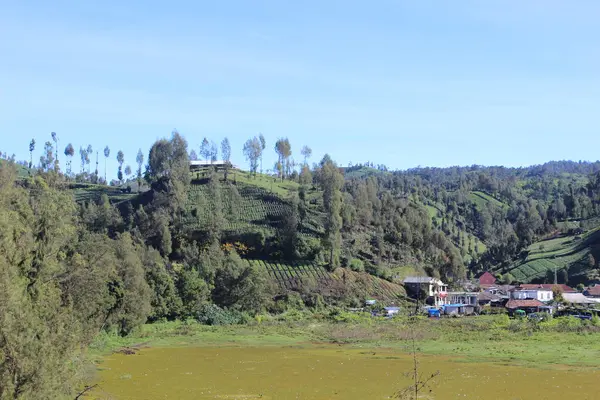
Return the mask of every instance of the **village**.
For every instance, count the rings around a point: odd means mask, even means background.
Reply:
[[[431,277],[415,276],[406,277],[403,282],[408,296],[414,304],[414,309],[408,311],[413,314],[424,314],[432,318],[472,316],[487,314],[507,314],[511,317],[519,318],[544,319],[550,316],[571,316],[582,319],[590,319],[600,312],[600,284],[595,284],[581,290],[577,290],[565,284],[526,284],[506,285],[498,283],[496,277],[489,272],[484,272],[477,280],[463,282],[460,290],[449,291],[449,285],[439,279]],[[400,306],[383,307],[382,315],[390,317],[400,313]],[[374,305],[376,300],[368,300],[367,305]]]

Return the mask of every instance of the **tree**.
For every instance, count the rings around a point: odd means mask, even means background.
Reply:
[[[268,278],[265,273],[265,269],[256,267],[243,262],[235,252],[232,251],[225,255],[222,266],[216,270],[214,288],[212,294],[213,301],[219,306],[253,313],[257,313],[261,312],[272,298],[272,291],[270,287]]]
[[[595,268],[596,264],[596,261],[593,255],[591,254],[592,253],[588,254],[588,265],[590,269]]]
[[[507,273],[503,275],[501,280],[504,285],[509,285],[513,283],[514,281],[514,277],[509,273]]]
[[[120,149],[117,154],[117,160],[119,164],[118,171],[118,179],[121,183],[123,180],[123,173],[122,168],[124,161],[124,154]]]
[[[32,139],[29,145],[30,159],[29,165],[29,169],[31,169],[33,166],[32,162],[33,152],[35,150],[35,146],[36,144],[35,139]]]
[[[306,145],[302,147],[301,153],[304,158],[304,165],[307,165],[307,162],[310,157],[311,157],[312,153],[312,149]]]
[[[110,155],[110,149],[107,145],[104,149],[105,163],[105,174],[104,179],[105,177],[105,182],[109,182],[107,180],[107,161]]]
[[[211,165],[215,162],[217,161],[218,155],[218,149],[217,144],[211,141],[210,150],[210,157]]]
[[[211,212],[209,213],[208,230],[207,234],[208,238],[208,243],[211,244],[220,243],[221,237],[224,227],[225,220],[223,214],[223,208],[221,192],[221,188],[219,183],[217,174],[213,171],[210,177],[210,180],[208,186],[208,194],[211,201]]]
[[[228,177],[228,171],[230,167],[231,163],[230,161],[231,157],[231,146],[227,137],[225,137],[221,143],[221,152],[224,164],[225,173],[224,174],[225,181],[227,181]]]
[[[93,148],[92,145],[88,145],[87,149],[86,150],[87,156],[85,161],[88,166],[88,173],[90,173],[90,169],[89,166],[91,161],[90,157],[93,152]]]
[[[336,165],[332,162],[326,162],[322,168],[323,200],[326,214],[325,229],[325,234],[323,238],[323,246],[328,252],[329,268],[334,269],[340,265],[341,233],[343,221],[341,216],[342,202],[342,195],[341,191],[344,182],[343,177]]]
[[[312,184],[313,177],[309,167],[306,164],[302,167],[299,178],[300,184],[304,186],[308,186]]]
[[[82,147],[80,147],[79,154],[80,154],[81,164],[81,173],[83,174],[85,171],[85,166],[89,159],[89,155],[87,151]]]
[[[200,154],[206,162],[209,160],[211,155],[211,151],[210,144],[207,138],[205,137],[202,142],[200,148]]]
[[[56,163],[58,163],[58,143],[59,139],[56,133],[55,132],[51,132],[51,136],[54,142],[55,146],[55,153],[54,158]]]
[[[125,176],[129,177],[132,173],[131,165],[130,167],[128,164],[125,168],[124,173],[125,171]]]
[[[292,153],[291,148],[290,141],[286,138],[279,138],[275,145],[275,150],[278,155],[278,169],[280,173],[281,179],[283,182],[286,173],[289,168],[289,159]]]
[[[54,161],[54,149],[51,142],[47,141],[44,146],[44,153],[40,158],[40,166],[43,171],[47,171],[51,169],[53,167]]]
[[[300,201],[298,193],[293,190],[288,197],[288,201],[290,205],[287,209],[285,213],[279,230],[280,242],[284,255],[289,259],[294,259],[296,255],[296,250],[298,239],[299,227],[300,229],[299,221],[300,217],[299,212],[299,207]]]
[[[568,277],[568,272],[566,268],[562,268],[558,273],[558,283],[564,284],[568,284],[569,276]]]
[[[260,153],[261,171],[260,169],[261,175],[263,172],[263,157],[264,151],[266,148],[266,141],[264,136],[261,132],[259,135],[260,146],[261,150]]]
[[[65,156],[68,157],[67,166],[67,173],[70,175],[72,171],[72,158],[74,155],[75,151],[73,146],[70,142],[66,147],[64,151]]]
[[[256,136],[252,138],[247,140],[244,146],[243,151],[246,158],[250,164],[250,169],[252,173],[256,176],[258,165],[258,161],[262,153],[260,141]]]
[[[139,192],[141,187],[142,173],[142,168],[144,161],[144,155],[142,152],[141,147],[138,151],[136,158],[136,162],[138,166],[137,172],[138,192]]]
[[[189,158],[191,161],[195,161],[198,160],[198,156],[194,149],[193,149],[190,151]]]
[[[150,149],[146,174],[146,180],[157,190],[163,192],[169,192],[170,196],[168,200],[171,212],[176,213],[183,210],[184,205],[187,200],[187,189],[190,183],[189,160],[187,145],[187,141],[180,135],[178,131],[174,130],[170,140],[162,139],[156,141]]]

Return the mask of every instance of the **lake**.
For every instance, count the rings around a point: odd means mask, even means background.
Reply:
[[[360,349],[328,345],[320,347],[178,347],[141,349],[136,355],[114,354],[106,357],[100,367],[97,379],[99,386],[92,394],[93,399],[153,400],[164,399],[343,399],[347,400],[388,399],[397,391],[411,384],[406,374],[412,372],[413,359],[404,353],[391,349]],[[422,399],[555,399],[576,398],[580,400],[598,398],[598,371],[590,368],[581,370],[556,366],[551,369],[542,369],[487,363],[471,363],[464,359],[425,355],[419,355],[420,370],[424,375],[440,372],[431,386],[432,392],[423,395]]]

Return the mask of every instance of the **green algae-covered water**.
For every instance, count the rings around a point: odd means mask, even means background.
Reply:
[[[332,399],[357,400],[390,398],[398,390],[411,384],[405,373],[412,371],[412,357],[390,349],[351,349],[334,346],[313,348],[249,347],[213,347],[159,348],[143,349],[134,355],[113,354],[101,364],[98,379],[99,386],[91,397],[95,399],[149,400],[168,399]],[[440,373],[432,387],[433,391],[423,395],[422,399],[555,399],[576,398],[580,400],[600,398],[600,372],[592,370],[573,370],[566,368],[541,369],[483,363],[472,363],[446,357],[419,356],[421,372],[425,374]]]

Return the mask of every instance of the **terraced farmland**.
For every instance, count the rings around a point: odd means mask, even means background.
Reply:
[[[561,237],[536,243],[529,247],[529,253],[526,259],[510,268],[508,271],[518,282],[527,282],[545,277],[548,270],[553,271],[565,268],[569,269],[569,276],[572,277],[584,274],[590,268],[588,258],[590,253],[597,257],[600,247],[600,229],[596,229],[584,234],[579,237],[573,236]]]
[[[263,188],[240,183],[235,184],[226,184],[220,185],[220,193],[223,215],[226,221],[224,230],[239,232],[253,227],[274,228],[281,220],[289,208],[289,204],[277,196],[270,193]],[[209,192],[209,186],[205,184],[193,184],[189,190],[187,208],[189,217],[187,222],[190,227],[197,230],[202,230],[206,228],[215,210],[215,203]]]
[[[266,269],[269,275],[279,286],[283,290],[298,290],[302,288],[302,285],[312,282],[315,284],[322,284],[332,291],[346,286],[356,293],[360,293],[363,296],[392,302],[405,294],[403,287],[365,273],[358,273],[350,270],[339,268],[335,272],[330,272],[321,265],[314,262],[306,262],[282,263],[259,260],[247,260],[251,265],[258,266]]]
[[[136,193],[129,193],[117,187],[81,183],[69,184],[69,189],[73,190],[74,197],[76,202],[80,203],[99,200],[102,195],[105,194],[109,197],[111,203],[117,203],[131,199],[137,195]]]

